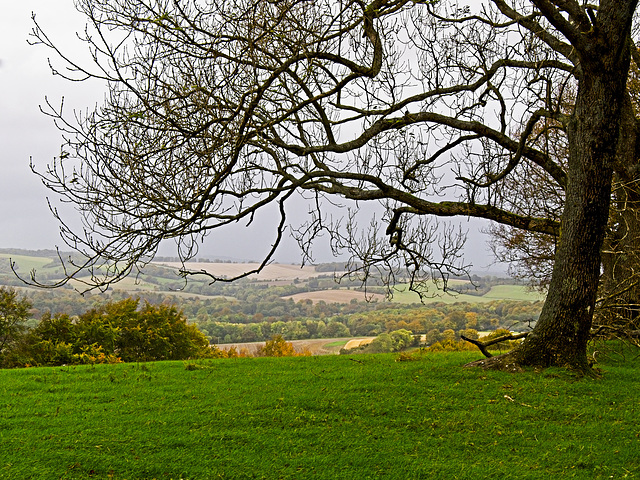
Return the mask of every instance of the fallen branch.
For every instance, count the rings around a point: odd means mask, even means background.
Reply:
[[[485,357],[490,358],[494,356],[488,351],[488,347],[495,344],[505,341],[510,340],[515,340],[523,338],[527,336],[529,332],[524,332],[516,335],[510,334],[501,336],[490,340],[486,342],[482,342],[479,340],[471,339],[462,335],[461,336],[462,339],[475,345],[476,345],[485,356]]]

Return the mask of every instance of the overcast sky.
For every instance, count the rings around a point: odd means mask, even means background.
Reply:
[[[31,12],[35,11],[42,23],[52,26],[51,31],[68,40],[70,32],[82,26],[82,18],[74,11],[72,0],[22,0],[18,2],[3,2],[0,12],[0,157],[1,166],[0,185],[0,247],[10,247],[34,249],[52,248],[60,242],[57,225],[49,211],[46,200],[47,192],[29,168],[29,161],[31,156],[35,164],[42,167],[60,150],[60,135],[50,120],[38,111],[46,95],[54,102],[59,103],[63,95],[72,100],[95,102],[101,95],[98,87],[91,91],[90,86],[68,85],[60,79],[52,76],[48,67],[46,49],[27,45],[27,39],[32,27]]]
[[[66,110],[74,108],[83,110],[100,102],[103,97],[103,86],[98,84],[70,83],[52,75],[46,59],[53,53],[41,46],[31,46],[26,42],[33,25],[31,18],[32,12],[36,13],[38,21],[52,38],[67,51],[82,51],[81,44],[74,38],[74,32],[84,30],[84,18],[74,9],[72,0],[22,0],[3,2],[0,14],[0,248],[50,249],[59,246],[63,248],[58,226],[48,209],[47,198],[50,194],[29,168],[30,157],[40,170],[60,151],[61,137],[51,120],[40,112],[39,107],[47,99],[57,106],[64,95]],[[244,260],[256,259],[261,250],[256,244],[256,235],[248,235],[229,242],[220,239],[213,245],[210,241],[202,252],[209,257],[228,257]],[[483,225],[481,221],[464,219],[463,228],[469,230],[470,238],[467,248],[467,259],[474,264],[475,270],[484,271],[493,261],[484,236],[477,231]],[[299,258],[294,242],[288,242],[278,257],[279,261],[294,262]],[[332,261],[329,256],[320,252],[317,260]],[[174,255],[168,245],[161,254]],[[492,266],[493,271],[505,270],[505,266]]]

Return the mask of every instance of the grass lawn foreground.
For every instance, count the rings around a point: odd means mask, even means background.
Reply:
[[[513,374],[460,368],[463,363],[479,357],[473,353],[420,354],[415,361],[398,361],[398,355],[261,358],[21,369],[0,371],[0,478],[5,479],[250,479],[381,479],[640,478],[640,362],[634,354],[602,356],[603,378],[577,380],[561,369]]]

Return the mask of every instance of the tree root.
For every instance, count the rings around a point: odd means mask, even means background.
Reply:
[[[518,362],[516,357],[513,352],[509,352],[498,356],[491,356],[487,358],[471,362],[464,365],[465,368],[470,367],[478,367],[484,370],[497,370],[512,373],[519,373],[524,371],[523,366]]]
[[[580,378],[584,377],[593,378],[600,378],[601,374],[597,369],[593,369],[586,360],[586,356],[584,362],[566,363],[562,364],[558,363],[537,363],[521,359],[519,347],[509,352],[498,356],[482,359],[471,362],[464,365],[465,368],[472,367],[477,367],[486,370],[493,370],[502,371],[510,373],[519,373],[524,372],[526,367],[542,370],[551,367],[558,367],[563,368]]]

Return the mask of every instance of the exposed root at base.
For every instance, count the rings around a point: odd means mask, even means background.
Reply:
[[[486,370],[494,370],[503,371],[511,373],[520,373],[525,371],[525,367],[532,367],[538,369],[544,369],[550,367],[558,367],[565,368],[572,373],[579,377],[600,378],[601,376],[599,371],[592,368],[586,361],[586,357],[584,363],[566,364],[551,364],[539,365],[520,362],[513,351],[502,355],[478,360],[469,363],[464,365],[465,368],[470,367],[477,367]]]
[[[498,370],[513,373],[523,372],[524,370],[520,364],[509,353],[498,356],[496,356],[475,361],[464,365],[465,368],[470,367],[478,367],[484,370]]]

